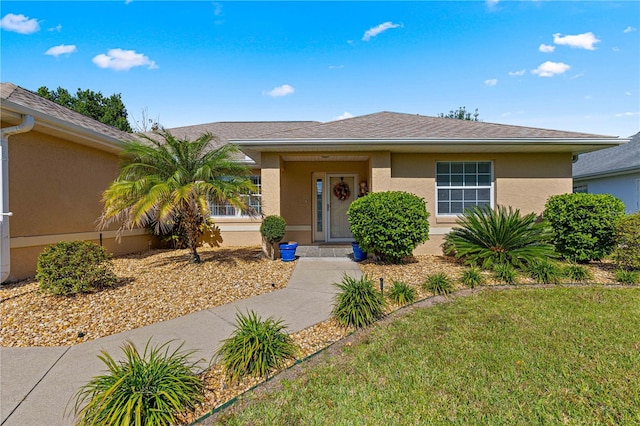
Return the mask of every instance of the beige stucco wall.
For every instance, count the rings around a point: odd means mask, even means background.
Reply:
[[[37,256],[47,244],[62,240],[87,239],[98,242],[100,233],[96,231],[96,219],[101,215],[101,194],[117,175],[119,158],[115,155],[35,131],[27,133],[11,136],[9,140],[9,209],[14,213],[10,219],[11,271],[8,282],[32,276],[35,272]],[[103,233],[103,243],[114,255],[144,250],[149,247],[150,236],[143,234],[123,237],[120,242],[115,241],[115,225]]]

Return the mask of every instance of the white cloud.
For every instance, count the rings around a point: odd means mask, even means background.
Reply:
[[[527,72],[525,71],[527,70],[524,69],[520,70],[512,72],[508,72],[508,75],[511,76],[522,76]]]
[[[38,22],[35,18],[31,19],[21,14],[17,15],[10,13],[3,17],[0,21],[0,27],[5,30],[22,34],[31,34],[36,32],[40,30],[40,26]]]
[[[342,120],[350,118],[354,117],[353,116],[352,114],[348,112],[345,112],[339,116],[335,117],[334,120],[334,121],[338,120]]]
[[[498,4],[500,0],[486,0],[486,5],[490,8],[494,8]]]
[[[622,50],[618,47],[614,47],[613,46],[612,51],[616,52],[620,52]]]
[[[626,96],[630,96],[633,94],[629,91],[626,91],[625,94]]]
[[[62,45],[52,47],[48,49],[45,53],[45,55],[49,55],[57,57],[64,54],[68,55],[77,51],[76,45],[66,45],[62,44]]]
[[[273,97],[280,97],[292,94],[296,91],[295,90],[291,85],[285,84],[274,88],[270,91],[265,91],[264,90],[263,95],[267,95]]]
[[[390,21],[387,21],[375,27],[371,28],[364,33],[362,40],[364,41],[368,41],[372,38],[387,30],[400,27],[400,24],[395,24]]]
[[[554,52],[555,48],[555,46],[543,44],[541,44],[538,49],[541,52],[545,53],[549,53]]]
[[[625,113],[620,113],[616,114],[616,117],[629,117],[640,116],[640,112],[623,112]]]
[[[331,65],[327,68],[332,69],[340,69],[344,68],[344,65]]]
[[[125,5],[127,5],[131,3],[132,3],[133,0],[125,0]]]
[[[569,65],[559,62],[555,62],[547,61],[539,66],[535,69],[530,72],[537,75],[541,77],[552,77],[555,75],[562,74],[571,68]]]
[[[63,25],[59,24],[57,26],[49,28],[48,31],[53,32],[60,32],[62,30],[62,26]]]
[[[108,68],[119,71],[128,70],[134,67],[145,66],[149,69],[157,69],[158,67],[156,63],[143,54],[137,53],[133,50],[125,50],[118,48],[114,49],[110,49],[107,54],[101,54],[94,57],[92,62],[101,68]]]
[[[627,33],[633,32],[638,30],[637,29],[637,28],[630,26],[629,26],[622,32]]]
[[[588,32],[583,34],[562,36],[560,33],[553,34],[554,39],[554,43],[560,45],[567,45],[573,48],[580,48],[588,50],[595,50],[594,44],[601,42],[592,32]]]
[[[498,81],[498,79],[487,79],[489,80],[485,80],[484,83],[487,86],[492,87],[497,85]]]

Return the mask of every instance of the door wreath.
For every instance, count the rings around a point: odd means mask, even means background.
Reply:
[[[347,200],[350,196],[350,189],[347,183],[343,181],[341,181],[334,186],[333,191],[333,192],[336,197],[342,201]]]

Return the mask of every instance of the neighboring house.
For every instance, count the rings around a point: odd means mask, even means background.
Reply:
[[[349,206],[363,188],[371,191],[404,190],[425,198],[430,215],[430,240],[416,249],[416,253],[440,253],[442,238],[451,228],[464,208],[476,205],[509,205],[528,213],[541,213],[550,195],[572,192],[571,156],[621,144],[627,140],[615,137],[386,112],[331,122],[223,122],[169,129],[176,137],[193,139],[208,131],[216,136],[219,144],[236,143],[245,155],[238,157],[254,170],[253,180],[260,190],[248,200],[265,215],[279,214],[287,220],[287,240],[295,240],[302,244],[347,242],[352,240],[346,213]],[[117,255],[147,249],[153,239],[141,229],[125,232],[120,242],[115,239],[117,225],[103,232],[96,231],[95,224],[102,211],[101,194],[117,175],[121,142],[133,136],[74,112],[10,83],[1,83],[2,131],[2,246],[2,282],[34,275],[37,256],[46,245],[62,240],[82,239],[100,242]],[[259,218],[250,218],[228,205],[212,205],[212,213],[219,230],[213,242],[225,246],[260,245]]]
[[[34,93],[9,83],[0,83],[0,94],[2,145],[0,152],[2,163],[1,244],[0,248],[1,270],[0,282],[19,280],[34,275],[37,257],[45,246],[63,240],[90,240],[102,244],[112,252],[119,254],[148,249],[151,236],[139,229],[124,233],[120,243],[115,240],[116,226],[99,233],[96,229],[96,222],[102,211],[101,194],[117,175],[121,140],[130,139],[131,135],[82,115],[45,99]]]
[[[605,193],[614,195],[624,202],[627,214],[640,211],[640,132],[630,138],[632,139],[627,144],[590,153],[581,154],[573,166],[573,191],[600,194]]]

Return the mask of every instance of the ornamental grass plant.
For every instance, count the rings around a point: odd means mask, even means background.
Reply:
[[[620,269],[615,271],[615,280],[622,284],[633,285],[640,283],[640,271]]]
[[[333,284],[340,290],[336,297],[332,313],[339,324],[346,327],[351,326],[358,328],[366,327],[384,316],[384,312],[386,304],[383,294],[375,289],[372,281],[367,275],[357,279],[345,274],[343,277],[342,282]]]
[[[528,275],[538,283],[547,284],[558,284],[562,277],[562,271],[556,262],[555,262],[545,258],[543,259],[538,259],[530,263],[527,268]]]
[[[172,425],[178,422],[178,414],[195,408],[203,399],[203,385],[196,371],[196,364],[189,362],[188,357],[194,353],[181,351],[182,344],[172,352],[169,347],[172,341],[151,348],[149,339],[142,356],[132,342],[126,342],[122,348],[125,357],[125,361],[117,362],[104,350],[99,358],[107,365],[108,374],[95,377],[78,391],[74,408],[80,425]]]
[[[518,273],[516,269],[510,264],[506,263],[502,263],[494,265],[493,270],[494,277],[498,280],[504,282],[505,284],[512,285],[516,284],[518,277]]]
[[[223,344],[216,354],[220,357],[227,376],[232,381],[236,381],[248,375],[259,377],[267,377],[271,372],[283,368],[288,360],[295,360],[298,354],[298,349],[290,336],[284,332],[286,326],[283,321],[270,318],[263,320],[252,310],[245,315],[239,312],[236,315],[236,328],[230,337],[224,340]]]
[[[390,289],[386,296],[396,305],[402,306],[413,303],[415,300],[415,289],[404,282],[394,280]]]
[[[563,270],[563,275],[573,281],[578,282],[582,282],[587,281],[593,279],[593,275],[587,267],[583,265],[574,264],[570,264],[565,266]]]
[[[446,295],[452,292],[453,288],[453,282],[444,272],[440,272],[429,275],[426,280],[423,284],[423,288],[437,295]]]
[[[474,266],[473,266],[463,272],[461,279],[462,284],[468,287],[473,288],[485,284],[485,279],[480,269]]]

